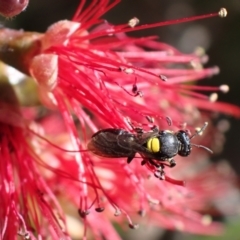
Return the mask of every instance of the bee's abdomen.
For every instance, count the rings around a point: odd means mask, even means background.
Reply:
[[[99,156],[112,158],[127,157],[133,154],[134,152],[132,148],[132,144],[135,140],[135,136],[132,134],[124,130],[120,129],[105,129],[99,131],[93,135],[87,147],[91,152]]]

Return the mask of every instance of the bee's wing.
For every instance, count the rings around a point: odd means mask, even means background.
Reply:
[[[134,141],[134,135],[131,134],[124,130],[120,129],[105,129],[99,131],[93,135],[89,143],[88,144],[88,150],[89,150],[93,153],[99,156],[113,158],[123,157],[127,157],[131,156],[135,154],[131,146],[132,141]]]

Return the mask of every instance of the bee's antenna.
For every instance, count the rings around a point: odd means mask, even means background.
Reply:
[[[212,155],[213,153],[214,152],[210,149],[202,145],[191,144],[191,146],[196,146],[194,147],[202,148],[211,153]]]
[[[205,130],[208,125],[208,122],[205,122],[203,126],[201,126],[203,127],[198,130],[196,130],[195,134],[194,134],[189,138],[192,139],[198,135],[199,135]]]

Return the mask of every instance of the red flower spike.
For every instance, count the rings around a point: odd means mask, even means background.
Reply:
[[[0,125],[1,139],[1,150],[0,154],[1,164],[0,168],[1,176],[1,211],[0,218],[2,223],[1,226],[1,235],[5,239],[16,239],[18,234],[25,237],[29,236],[34,240],[34,232],[36,232],[42,236],[50,236],[54,239],[65,237],[68,238],[62,231],[63,226],[58,225],[60,220],[64,225],[65,219],[54,195],[51,194],[51,191],[37,167],[37,158],[33,158],[34,154],[33,150],[26,140],[30,140],[32,138],[27,134],[22,130],[24,129],[1,123]],[[52,208],[58,213],[58,219],[54,216]],[[40,218],[40,211],[45,217],[45,219]],[[48,229],[45,229],[44,224],[49,223]],[[53,234],[52,229],[56,229]]]
[[[19,14],[27,8],[29,1],[30,0],[0,0],[0,14],[4,16],[5,17],[13,17]]]
[[[72,21],[60,21],[49,27],[45,34],[27,33],[2,29],[0,45],[11,47],[11,52],[1,52],[0,56],[10,64],[18,67],[29,73],[37,81],[39,94],[46,113],[40,118],[36,115],[27,121],[23,117],[29,115],[25,108],[13,119],[0,116],[1,144],[1,193],[4,209],[0,218],[0,233],[10,239],[16,238],[17,234],[34,238],[69,239],[66,229],[72,230],[56,200],[65,201],[75,209],[74,214],[66,209],[66,216],[78,214],[77,222],[81,221],[83,226],[82,238],[87,239],[87,228],[91,228],[94,239],[104,238],[114,240],[120,239],[110,222],[114,221],[121,223],[126,220],[130,228],[137,228],[140,214],[151,214],[150,222],[160,227],[204,234],[218,234],[223,226],[207,219],[198,212],[205,211],[208,205],[213,204],[215,198],[225,197],[230,191],[234,179],[217,171],[215,166],[202,172],[200,176],[193,170],[197,163],[206,161],[208,152],[196,148],[194,156],[190,155],[187,160],[176,157],[177,166],[171,170],[164,161],[158,168],[156,160],[142,162],[142,157],[137,155],[128,166],[126,159],[104,158],[94,155],[87,150],[87,144],[93,133],[104,128],[121,128],[134,134],[134,128],[141,128],[145,131],[150,131],[155,124],[161,128],[176,131],[180,128],[186,129],[184,122],[188,123],[189,133],[194,131],[194,127],[210,120],[210,114],[199,109],[223,112],[239,117],[240,109],[229,104],[216,102],[217,96],[203,94],[221,91],[226,93],[228,86],[213,87],[207,86],[198,86],[194,83],[218,73],[218,67],[202,68],[207,58],[203,53],[183,54],[173,47],[159,41],[154,37],[133,38],[126,36],[126,32],[196,20],[219,15],[227,15],[223,9],[218,13],[151,24],[139,25],[139,20],[135,17],[125,24],[114,26],[101,19],[102,15],[115,6],[120,1],[94,0],[85,7],[86,0],[82,0]],[[204,133],[203,137],[194,138],[197,147],[213,141],[216,130],[210,126]],[[222,191],[212,187],[217,181]],[[24,51],[13,51],[20,48],[24,42]],[[19,54],[14,58],[15,52]]]

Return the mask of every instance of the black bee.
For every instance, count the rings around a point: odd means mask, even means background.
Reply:
[[[160,130],[155,126],[151,131],[147,132],[137,129],[136,134],[127,131],[122,129],[118,129],[110,128],[101,130],[95,133],[88,144],[88,150],[95,154],[99,156],[110,158],[118,158],[127,157],[127,162],[130,163],[134,158],[136,153],[139,153],[143,157],[142,165],[149,161],[152,164],[157,167],[162,166],[163,162],[167,161],[169,167],[174,167],[176,164],[173,158],[178,154],[183,157],[187,157],[191,154],[192,146],[203,148],[211,153],[212,151],[204,146],[191,143],[191,139],[203,132],[207,126],[206,122],[203,127],[193,135],[189,137],[188,131],[182,130],[175,132],[167,130]]]

